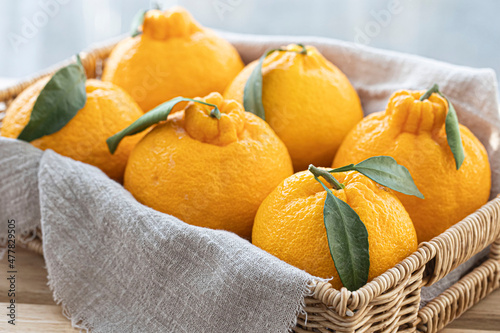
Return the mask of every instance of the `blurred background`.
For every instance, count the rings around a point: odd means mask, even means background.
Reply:
[[[376,0],[355,0],[351,1],[323,0],[167,0],[0,0],[0,86],[4,86],[71,56],[92,44],[129,32],[132,18],[138,10],[158,6],[165,8],[175,5],[181,5],[188,9],[201,24],[212,28],[241,33],[324,36],[381,48],[416,54],[457,64],[475,67],[490,67],[500,74],[500,19],[500,1],[496,0]]]

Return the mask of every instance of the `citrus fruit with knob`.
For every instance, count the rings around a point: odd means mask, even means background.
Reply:
[[[166,11],[154,10],[147,11],[142,27],[142,34],[127,38],[117,44],[106,63],[102,77],[103,81],[110,81],[120,86],[134,98],[145,112],[164,102],[178,96],[191,97],[204,96],[211,92],[222,92],[243,67],[239,54],[233,46],[210,30],[203,27],[184,9],[180,7],[174,7]]]
[[[457,171],[454,156],[447,141],[445,124],[449,107],[446,99],[435,92],[423,101],[419,100],[425,91],[409,91],[403,90],[394,93],[391,97],[386,110],[369,115],[348,134],[338,151],[332,166],[340,166],[346,163],[355,163],[372,156],[383,155],[391,156],[399,163],[409,170],[416,184],[426,199],[421,199],[400,193],[396,194],[409,213],[417,231],[419,242],[428,241],[476,210],[488,201],[491,185],[491,173],[486,149],[467,127],[460,125],[459,130],[465,158]]]
[[[263,62],[262,69],[262,103],[264,107],[266,120],[286,145],[291,155],[295,171],[305,170],[309,164],[324,166],[330,166],[336,151],[348,131],[358,122],[362,119],[363,115],[359,97],[347,78],[339,69],[321,55],[317,49],[311,46],[307,46],[304,53],[302,46],[293,44],[287,46],[284,51],[277,51],[268,55]],[[226,98],[235,99],[243,104],[245,86],[252,72],[259,62],[255,61],[244,68],[227,88],[224,94]]]
[[[190,224],[209,228],[230,230],[245,238],[249,238],[255,214],[262,200],[284,179],[293,173],[290,157],[285,146],[268,125],[255,115],[244,111],[242,105],[233,100],[226,100],[218,93],[213,93],[197,100],[217,106],[220,111],[220,119],[211,116],[213,107],[198,103],[189,103],[184,110],[171,114],[167,120],[156,125],[137,145],[131,153],[125,173],[124,185],[138,201],[157,210],[174,216]]]
[[[334,288],[340,289],[342,284],[330,252],[324,220],[324,209],[327,192],[309,171],[301,171],[284,180],[262,203],[255,218],[252,236],[252,243],[286,262],[320,278],[333,278],[330,282]],[[398,263],[417,249],[417,239],[414,227],[407,212],[392,190],[383,187],[356,171],[335,173],[335,178],[346,187],[342,189],[331,189],[334,196],[347,203],[357,214],[366,227],[368,235],[370,265],[368,275],[368,281],[373,279]]]
[[[43,136],[31,142],[34,146],[43,150],[51,149],[60,154],[98,167],[111,178],[121,183],[128,157],[133,148],[144,134],[140,134],[126,138],[115,154],[111,155],[106,144],[106,139],[113,134],[137,120],[143,113],[141,109],[129,95],[116,85],[91,79],[86,81],[85,88],[87,96],[85,106],[77,112],[75,116],[60,130],[52,134]],[[38,96],[50,78],[45,78],[36,82],[23,91],[12,103],[7,110],[2,124],[1,135],[10,138],[17,138],[29,121],[34,106]]]

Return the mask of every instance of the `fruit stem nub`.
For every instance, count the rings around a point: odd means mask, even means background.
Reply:
[[[298,53],[300,54],[307,55],[307,50],[304,44],[298,43],[297,45],[301,47],[302,47],[302,50]]]
[[[221,115],[220,111],[217,106],[214,106],[214,107],[211,111],[209,115],[209,116],[213,118],[220,119],[221,117]]]
[[[320,169],[311,164],[310,164],[308,168],[308,169],[314,176],[319,181],[319,177],[323,177],[332,187],[333,189],[338,190],[345,188],[345,186],[341,183],[331,174],[326,170]]]

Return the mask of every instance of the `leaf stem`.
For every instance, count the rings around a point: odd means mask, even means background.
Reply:
[[[209,106],[213,108],[209,115],[214,118],[219,119],[222,117],[219,109],[216,105],[202,101],[189,98],[180,97],[176,97],[154,108],[146,113],[126,128],[110,137],[106,140],[110,153],[113,154],[116,150],[120,142],[124,137],[136,134],[145,130],[151,126],[157,124],[158,122],[166,120],[174,106],[178,103],[184,101],[198,103]]]
[[[422,101],[426,100],[427,99],[434,93],[439,93],[439,88],[437,84],[435,84],[421,96],[419,100]]]
[[[192,99],[191,101],[197,103],[213,107],[213,108],[209,114],[209,116],[213,118],[220,119],[221,117],[221,113],[217,106],[217,105],[201,101]]]
[[[322,177],[331,185],[333,189],[338,190],[342,189],[345,187],[342,183],[338,182],[338,180],[326,170],[320,169],[311,164],[310,164],[308,169],[315,177],[316,178]]]
[[[350,164],[345,166],[333,169],[328,170],[329,173],[335,173],[342,172],[351,171],[355,170],[355,166],[354,164]]]

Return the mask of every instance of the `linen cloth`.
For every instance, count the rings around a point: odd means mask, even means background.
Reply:
[[[232,233],[191,226],[173,217],[141,205],[121,185],[110,179],[97,168],[61,156],[49,150],[42,152],[26,143],[10,139],[0,138],[1,156],[0,168],[16,174],[2,193],[0,205],[3,219],[14,219],[20,228],[25,221],[33,221],[41,216],[44,255],[48,272],[49,284],[54,293],[54,299],[62,304],[75,327],[88,328],[95,332],[284,332],[294,326],[298,312],[302,310],[303,298],[308,292],[307,284],[312,280],[312,276],[279,260]],[[22,186],[27,179],[39,191],[39,195],[20,195],[17,190],[11,194],[8,189]]]
[[[17,235],[28,235],[40,227],[44,238],[44,253],[51,287],[56,301],[61,302],[74,325],[100,332],[285,332],[294,326],[297,313],[302,310],[302,299],[308,292],[307,285],[314,277],[285,263],[258,249],[234,234],[190,226],[175,218],[140,205],[126,190],[94,167],[62,157],[51,151],[42,152],[26,143],[0,138],[0,213],[3,222],[0,226],[0,245],[5,245],[8,219],[15,219]],[[425,89],[437,82],[456,108],[460,122],[469,127],[487,148],[492,168],[492,197],[500,192],[500,119],[497,97],[497,83],[493,70],[461,67],[419,57],[384,51],[330,39],[309,37],[261,36],[220,33],[235,45],[245,62],[259,58],[265,50],[296,42],[315,46],[348,76],[360,96],[365,114],[383,110],[390,95],[398,89]],[[434,297],[444,288],[458,279],[469,267],[462,266],[440,287],[428,287],[423,296]]]

